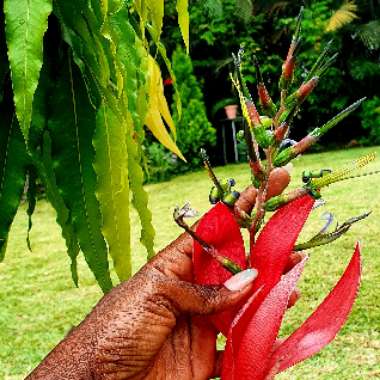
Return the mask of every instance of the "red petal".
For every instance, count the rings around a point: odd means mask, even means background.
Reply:
[[[240,232],[240,229],[230,209],[222,203],[218,203],[208,212],[202,217],[195,232],[205,241],[216,248],[220,254],[229,258],[239,265],[244,269],[246,268],[245,252],[243,239]],[[199,243],[194,242],[193,262],[194,266],[195,279],[196,283],[209,285],[222,284],[231,277],[231,273],[225,269],[203,250]],[[211,318],[218,330],[227,334],[231,322],[237,310],[230,310],[219,314]]]
[[[235,342],[239,342],[245,330],[245,327],[249,320],[248,318],[244,318],[240,323],[241,318],[250,307],[252,303],[262,289],[257,290],[241,308],[237,313],[230,326],[229,332],[228,333],[227,340],[223,356],[222,373],[222,379],[234,379],[234,359],[235,361],[234,349],[238,349],[238,345],[232,343]],[[247,313],[247,317],[251,317],[251,315]]]
[[[315,354],[332,341],[347,319],[356,297],[360,282],[361,263],[360,254],[360,246],[357,244],[354,254],[344,273],[335,287],[311,316],[286,340],[277,348],[272,357],[271,366],[278,366],[278,373]]]
[[[255,300],[256,308],[280,279],[288,262],[289,256],[313,206],[314,200],[311,196],[306,195],[297,199],[283,207],[274,214],[265,226],[260,234],[256,243],[251,249],[251,260],[252,266],[258,270],[258,276],[254,284],[254,291],[264,286],[263,290]]]
[[[246,268],[244,243],[240,231],[240,229],[230,209],[224,204],[219,202],[208,212],[203,216],[198,225],[196,231],[197,235],[216,249],[218,253],[231,259],[243,268]],[[194,241],[194,249],[193,258],[195,278],[197,283],[201,284],[216,285],[224,283],[227,279],[231,277],[231,273],[225,269],[215,260],[203,250],[199,243]]]
[[[242,311],[234,321],[229,336],[230,341],[227,346],[227,354],[224,361],[222,371],[222,379],[225,380],[251,379],[260,380],[264,379],[268,373],[268,365],[270,358],[282,320],[284,314],[286,310],[289,297],[291,293],[294,289],[304,267],[306,259],[295,267],[288,274],[284,275],[280,282],[274,287],[256,311],[252,307],[255,303],[255,299]],[[233,361],[227,358],[233,356]]]

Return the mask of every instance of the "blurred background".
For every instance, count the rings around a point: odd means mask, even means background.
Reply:
[[[282,61],[286,56],[295,24],[295,20],[301,5],[306,5],[302,25],[302,40],[298,55],[298,64],[296,74],[296,84],[301,82],[304,75],[311,67],[328,42],[332,41],[332,51],[338,53],[337,59],[303,107],[292,130],[292,138],[297,140],[361,97],[369,97],[361,108],[336,128],[315,147],[314,151],[380,144],[380,19],[380,4],[378,0],[265,1],[243,0],[218,0],[190,1],[190,34],[191,48],[189,58],[181,48],[182,40],[177,25],[175,0],[167,0],[165,9],[166,19],[162,39],[172,60],[183,104],[183,115],[180,121],[177,116],[178,144],[189,163],[184,164],[148,135],[146,143],[148,182],[155,182],[170,179],[173,175],[200,168],[199,148],[206,147],[214,164],[224,164],[237,161],[232,136],[232,122],[227,117],[224,107],[239,103],[229,79],[229,72],[233,71],[232,52],[236,53],[241,45],[245,48],[244,70],[251,92],[255,93],[255,68],[252,59],[254,55],[258,58],[264,78],[273,98],[279,99],[278,83]],[[166,73],[165,90],[168,99],[172,97],[172,78]],[[238,160],[245,160],[245,146],[237,141]],[[236,129],[242,128],[238,110],[234,123]],[[176,116],[176,109],[173,105],[172,110]]]

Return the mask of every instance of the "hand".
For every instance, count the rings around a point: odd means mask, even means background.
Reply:
[[[202,286],[193,284],[192,255],[193,242],[189,234],[183,234],[158,254],[128,281],[121,284],[104,297],[82,323],[75,329],[57,346],[31,375],[27,379],[135,379],[158,379],[204,380],[216,375],[216,331],[201,315],[211,314],[234,305],[249,294],[250,286],[256,275],[256,271],[248,271],[245,277],[242,272],[226,283],[231,290],[224,286]],[[255,192],[249,189],[242,194],[239,203],[244,211],[249,212],[254,202]]]
[[[202,315],[211,314],[235,305],[250,293],[250,285],[257,274],[254,270],[242,272],[228,280],[224,286],[202,286],[193,284],[192,255],[192,240],[187,234],[183,234],[142,268],[134,277],[115,288],[103,298],[85,320],[60,343],[27,379],[155,379],[203,380],[218,375],[219,362],[215,348],[216,332]],[[250,187],[241,196],[236,206],[240,210],[250,212],[257,193]]]

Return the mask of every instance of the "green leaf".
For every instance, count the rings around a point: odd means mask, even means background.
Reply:
[[[15,114],[11,115],[8,110],[13,108],[8,104],[0,104],[0,118],[2,122],[0,129],[0,211],[0,262],[4,257],[7,243],[8,233],[18,208],[21,197],[24,189],[26,166],[27,159],[25,145]]]
[[[130,24],[125,21],[126,17],[124,13],[120,12],[111,19],[114,36],[117,40],[117,54],[121,63],[123,64],[125,76],[125,93],[127,97],[126,103],[128,104],[127,123],[128,128],[126,136],[128,149],[128,167],[130,186],[133,195],[132,200],[133,205],[138,212],[141,223],[141,236],[140,241],[146,247],[148,254],[148,258],[152,257],[154,253],[153,249],[155,232],[152,223],[152,216],[148,206],[148,195],[143,187],[144,175],[141,165],[142,158],[140,145],[143,138],[143,121],[145,117],[148,105],[146,93],[146,73],[148,65],[147,55],[141,41],[137,36]]]
[[[43,54],[43,38],[44,34],[47,29],[47,21],[52,9],[52,0],[4,0],[4,8],[6,27],[6,35],[8,50],[8,55],[11,69],[15,104],[17,117],[25,140],[27,143],[29,134],[29,129],[32,116],[32,107],[33,97],[38,84],[40,70],[42,66]]]
[[[156,42],[158,42],[160,38],[161,33],[163,24],[164,12],[164,0],[147,0],[146,2],[150,15],[150,19],[151,19],[154,32],[154,38]]]
[[[47,128],[47,120],[49,112],[49,101],[54,93],[55,71],[52,62],[59,61],[60,50],[57,46],[54,38],[50,41],[50,36],[49,31],[46,36],[47,47],[45,57],[46,58],[41,71],[39,83],[33,101],[33,112],[31,125],[29,135],[29,152],[39,177],[43,184],[47,198],[56,211],[56,220],[61,228],[62,234],[66,244],[68,255],[71,261],[71,273],[74,284],[78,287],[78,281],[77,264],[76,260],[79,253],[79,247],[76,235],[70,219],[70,214],[57,187],[56,182],[51,155],[51,140]],[[53,47],[53,51],[49,51],[49,47]]]
[[[51,139],[49,133],[46,131],[43,136],[43,143],[41,160],[38,163],[38,173],[45,187],[46,194],[49,201],[55,209],[57,215],[56,220],[61,227],[62,235],[65,241],[67,249],[67,253],[71,261],[71,273],[74,284],[78,287],[77,257],[79,253],[79,249],[78,240],[70,216],[70,212],[65,203],[56,183],[56,179],[53,166],[53,161],[51,155]]]
[[[96,186],[96,177],[92,164],[94,160],[94,153],[92,142],[96,120],[96,115],[89,101],[83,81],[77,68],[69,59],[59,76],[55,90],[55,95],[51,100],[50,110],[51,114],[48,124],[52,140],[52,153],[57,184],[66,205],[70,212],[70,217],[79,240],[79,244],[87,262],[103,291],[107,292],[112,288],[112,284],[109,271],[106,244],[101,231],[101,216],[99,210],[99,204],[95,196]]]
[[[121,281],[129,278],[131,274],[130,221],[129,210],[129,192],[128,169],[126,164],[128,160],[128,154],[126,144],[126,138],[127,132],[125,123],[121,122],[112,112],[108,107],[103,105],[99,110],[97,114],[96,125],[96,130],[93,143],[95,148],[96,153],[94,167],[98,177],[97,192],[97,196],[101,207],[102,219],[102,230],[109,247],[109,252],[113,260],[115,269],[118,276]]]
[[[155,231],[152,222],[152,215],[148,207],[148,195],[143,187],[144,177],[143,171],[140,164],[139,154],[136,142],[132,137],[133,127],[131,126],[127,135],[128,157],[128,162],[130,185],[133,195],[132,201],[135,208],[138,212],[142,228],[140,241],[146,248],[149,260],[154,254],[154,243]]]
[[[189,52],[189,21],[190,19],[188,9],[188,0],[177,0],[177,4],[176,7],[178,14],[178,22],[181,32],[185,45],[188,54]]]

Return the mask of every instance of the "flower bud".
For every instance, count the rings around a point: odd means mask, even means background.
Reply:
[[[281,194],[289,184],[290,182],[290,175],[288,171],[284,168],[275,168],[271,173],[269,177],[267,194],[266,195],[266,199],[269,199],[273,197]]]

